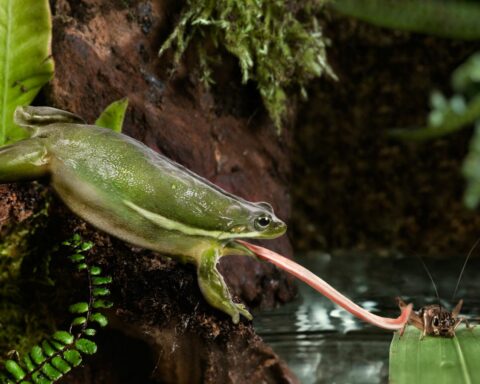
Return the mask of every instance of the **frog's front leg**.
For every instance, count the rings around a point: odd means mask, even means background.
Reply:
[[[252,316],[243,304],[238,303],[234,303],[227,286],[222,276],[217,269],[217,263],[220,256],[221,250],[215,246],[204,251],[200,257],[200,260],[198,264],[198,283],[204,297],[210,305],[230,315],[235,324],[239,322],[240,314],[250,320],[253,318]]]
[[[11,145],[0,147],[0,183],[5,183],[32,180],[40,178],[48,174],[49,159],[46,148],[39,139],[28,139]]]

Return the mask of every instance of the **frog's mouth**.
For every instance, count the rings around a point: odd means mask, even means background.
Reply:
[[[249,256],[257,258],[257,255],[250,249],[246,246],[240,243],[236,240],[229,240],[225,245],[223,249],[222,256],[231,255],[242,255]]]

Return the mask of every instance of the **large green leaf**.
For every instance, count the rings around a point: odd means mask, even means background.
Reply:
[[[396,29],[423,33],[450,38],[470,40],[476,40],[480,38],[480,5],[474,1],[453,0],[337,0],[332,2],[332,6],[339,12],[360,19],[378,26]]]
[[[394,337],[390,349],[390,384],[397,384],[471,384],[480,383],[479,357],[480,353],[480,328],[467,329],[462,326],[458,329],[455,338],[427,337],[420,341],[420,331],[410,325],[400,339],[397,332]]]
[[[26,136],[26,132],[13,124],[13,113],[17,106],[30,104],[40,89],[52,76],[54,67],[50,49],[52,25],[48,0],[0,0],[0,145],[16,141]]]

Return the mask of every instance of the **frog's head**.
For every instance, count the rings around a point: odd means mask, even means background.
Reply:
[[[253,238],[270,239],[278,237],[284,234],[287,228],[286,224],[283,221],[276,217],[270,204],[263,202],[257,203],[249,203],[247,207],[234,206],[229,213],[233,219],[225,235],[226,238]]]

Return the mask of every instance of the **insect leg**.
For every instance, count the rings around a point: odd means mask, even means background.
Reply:
[[[452,311],[452,313],[451,311],[453,317],[456,318],[459,314],[463,305],[463,301],[461,298],[459,301]]]

